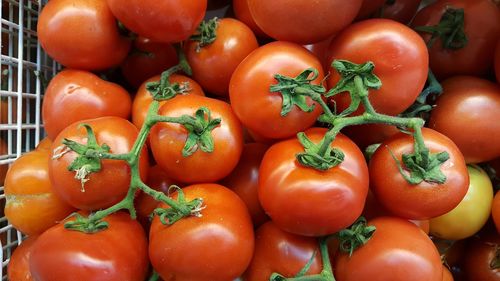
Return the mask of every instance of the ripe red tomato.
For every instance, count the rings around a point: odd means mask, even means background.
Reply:
[[[335,37],[330,46],[328,60],[330,64],[336,59],[347,60],[359,64],[371,61],[375,64],[374,74],[380,78],[383,86],[378,90],[371,90],[369,97],[372,104],[379,113],[394,115],[401,113],[413,103],[423,88],[427,79],[428,69],[428,53],[424,42],[417,33],[406,26],[395,21],[383,19],[372,19],[352,24]],[[349,93],[342,93],[333,97],[338,113],[350,106],[351,99]],[[340,76],[336,70],[332,70],[328,80],[328,88],[332,88],[340,81]],[[357,114],[362,113],[362,106],[360,106]]]
[[[260,167],[258,195],[263,208],[277,226],[286,231],[304,236],[321,236],[334,233],[352,224],[360,215],[363,209],[368,190],[368,169],[362,153],[354,143],[343,135],[339,134],[331,146],[342,150],[345,155],[344,161],[337,166],[324,171],[320,171],[303,166],[296,161],[296,154],[305,151],[297,138],[281,141],[271,146],[265,154]],[[327,129],[318,128],[312,128],[305,133],[312,142],[319,143]]]
[[[134,98],[132,106],[132,121],[137,128],[142,128],[144,122],[153,99],[152,95],[146,88],[147,83],[152,82],[159,82],[161,78],[160,74],[145,81],[139,88]],[[190,78],[186,76],[177,74],[172,74],[169,78],[169,83],[173,84],[177,83],[180,85],[184,85],[187,87],[187,91],[183,94],[191,94],[195,95],[204,96],[205,95],[201,87],[197,82]],[[164,101],[160,101],[160,106],[168,102],[168,100]]]
[[[439,23],[442,16],[445,12],[447,8],[464,9],[464,31],[467,37],[467,43],[463,48],[455,49],[444,49],[441,39],[436,40],[429,51],[431,69],[438,79],[444,79],[456,75],[473,75],[477,76],[486,74],[493,64],[493,59],[495,48],[500,30],[500,10],[498,6],[494,1],[488,0],[439,0],[419,11],[412,22],[412,26],[433,26]],[[423,38],[428,41],[432,35],[428,33],[422,33]]]
[[[269,280],[271,274],[276,272],[286,277],[295,277],[309,261],[313,256],[315,256],[307,275],[317,274],[321,272],[322,268],[321,257],[318,245],[318,242],[316,238],[300,236],[286,232],[277,227],[271,220],[258,228],[255,234],[255,249],[252,261],[242,277],[243,281],[256,281]]]
[[[491,212],[492,218],[496,227],[498,233],[500,234],[500,193],[498,192],[497,192],[494,197],[493,200]]]
[[[335,0],[317,0],[312,6],[310,1],[303,0],[290,2],[285,0],[265,1],[267,0],[248,0],[248,5],[252,16],[259,27],[267,34],[271,37],[277,40],[288,41],[301,44],[308,44],[317,42],[325,39],[349,25],[354,19],[361,6],[362,0],[353,0],[349,1]]]
[[[362,3],[361,7],[356,17],[356,20],[360,20],[365,19],[369,17],[379,9],[383,6],[386,1],[387,0],[363,0]]]
[[[251,29],[241,22],[235,19],[227,18],[217,20],[216,35],[216,39],[210,44],[200,48],[199,43],[201,42],[191,40],[186,43],[185,50],[187,59],[192,69],[194,79],[208,92],[221,96],[227,96],[230,80],[233,73],[236,68],[245,57],[258,47],[257,40]]]
[[[183,115],[195,116],[195,111],[204,106],[210,110],[212,119],[221,118],[221,123],[209,133],[213,139],[214,147],[213,152],[205,152],[198,148],[192,155],[184,157],[182,152],[189,133],[184,126],[174,123],[158,123],[152,128],[150,136],[151,149],[155,159],[160,167],[167,172],[168,176],[178,182],[189,183],[214,182],[225,177],[234,169],[238,162],[243,148],[243,135],[241,125],[231,109],[230,105],[222,101],[197,95],[190,95],[186,96],[179,96],[165,103],[159,110],[159,116],[179,117]]]
[[[185,40],[192,35],[204,17],[207,6],[207,0],[187,1],[176,0],[172,1],[142,0],[129,0],[125,6],[121,0],[107,0],[110,9],[120,22],[133,32],[150,39],[154,41],[170,43],[173,42],[179,42]]]
[[[415,185],[410,184],[401,174],[393,157],[395,157],[401,162],[402,154],[412,153],[414,149],[414,141],[413,136],[405,133],[400,133],[383,142],[373,155],[369,164],[370,172],[370,187],[376,197],[383,206],[395,215],[409,219],[429,219],[449,212],[459,204],[467,192],[469,183],[469,178],[466,165],[462,155],[454,143],[447,137],[431,129],[423,128],[422,132],[425,144],[431,153],[447,152],[450,158],[439,168],[446,177],[446,181],[442,184],[431,183],[424,181]]]
[[[52,144],[52,140],[47,137],[45,137],[39,142],[35,149],[38,150],[47,150],[47,151],[51,149]]]
[[[453,275],[452,274],[448,268],[444,265],[443,266],[443,276],[442,281],[454,281]]]
[[[231,174],[222,180],[221,184],[233,190],[245,203],[251,215],[253,223],[257,227],[269,219],[262,208],[259,201],[257,192],[258,188],[259,174],[259,168],[263,157],[269,146],[261,143],[249,143],[244,145],[243,151],[238,164]]]
[[[251,15],[247,0],[233,0],[232,3],[233,11],[236,18],[247,25],[254,33],[255,35],[259,37],[266,38],[268,37],[262,30],[255,22],[252,15]]]
[[[133,49],[125,59],[121,65],[121,71],[126,80],[135,88],[138,88],[146,80],[154,76],[159,74],[178,63],[178,60],[175,48],[171,44],[156,42],[143,37],[137,37],[133,43]]]
[[[38,39],[41,45],[48,55],[66,67],[84,70],[100,70],[119,65],[127,55],[130,48],[130,40],[120,35],[116,20],[104,0],[51,0],[45,5],[40,14],[37,26]]]
[[[35,242],[38,236],[30,236],[20,244],[14,251],[9,261],[7,271],[7,276],[8,280],[13,281],[34,281],[29,268],[29,263],[32,249]]]
[[[86,71],[74,70],[70,70],[66,69],[57,74],[50,82],[45,92],[44,99],[42,106],[42,114],[44,127],[49,138],[53,141],[61,131],[72,123],[82,120],[106,116],[116,116],[126,119],[129,117],[131,108],[131,98],[128,92],[119,85],[103,80],[94,74]]]
[[[335,276],[337,281],[381,281],[394,280],[417,281],[425,280],[428,281],[442,281],[442,266],[439,253],[430,239],[426,234],[413,224],[403,219],[392,217],[381,217],[369,221],[367,225],[374,225],[376,229],[371,239],[363,246],[354,251],[353,255],[349,257],[348,253],[341,253],[335,261]]]
[[[81,180],[75,179],[75,171],[68,171],[68,166],[74,161],[77,156],[76,152],[71,151],[58,158],[51,157],[49,164],[49,172],[54,191],[62,200],[79,209],[86,210],[96,210],[105,208],[117,203],[123,199],[128,192],[131,175],[129,166],[125,161],[105,159],[101,161],[102,166],[99,172],[91,173],[82,188]],[[102,117],[100,118],[84,120],[74,123],[63,130],[54,141],[52,147],[52,156],[59,151],[55,150],[62,145],[63,139],[69,139],[81,144],[87,144],[87,131],[79,124],[87,124],[92,127],[99,145],[107,144],[110,148],[110,153],[118,154],[129,153],[138,135],[138,129],[131,123],[124,119],[116,117]],[[145,180],[148,167],[148,153],[145,145],[140,156],[140,168],[141,178]]]
[[[88,280],[117,281],[145,281],[148,268],[147,239],[143,229],[137,221],[131,219],[127,213],[114,213],[103,220],[110,225],[105,230],[91,234],[65,229],[63,223],[58,224],[40,235],[32,248],[30,262],[30,269],[35,281],[65,281]]]
[[[320,61],[303,47],[289,42],[273,42],[256,49],[236,68],[230,82],[229,90],[231,105],[235,113],[243,124],[251,131],[266,139],[280,139],[290,137],[312,126],[322,111],[321,107],[309,98],[306,99],[309,106],[315,104],[314,111],[307,113],[294,106],[286,116],[281,116],[283,98],[281,93],[270,93],[270,86],[277,83],[274,77],[277,73],[289,77],[295,77],[308,68],[313,68],[319,71],[319,75],[311,84],[320,84],[323,78],[322,66]]]
[[[496,141],[500,139],[500,90],[500,86],[487,80],[482,79],[470,76],[459,76],[448,79],[442,83],[443,89],[443,93],[436,102],[436,107],[432,110],[428,126],[450,138],[458,147],[463,154],[467,163],[474,163],[485,162],[500,156],[500,142]]]
[[[50,152],[46,150],[28,152],[16,160],[11,166],[6,175],[4,191],[6,200],[5,211],[5,215],[11,224],[18,230],[27,235],[34,235],[39,234],[51,227],[74,211],[74,208],[69,205],[56,195],[49,177],[49,169],[48,165]]]
[[[464,267],[468,280],[481,281],[496,281],[500,280],[500,269],[498,264],[499,260],[500,238],[497,234],[489,234],[480,238],[478,237],[471,238],[467,246]]]
[[[187,187],[183,189],[184,194],[187,201],[197,198],[203,198],[203,204],[204,208],[201,212],[202,217],[186,217],[169,226],[163,225],[158,217],[154,218],[150,231],[149,257],[152,264],[163,280],[190,281],[232,281],[244,272],[251,260],[254,247],[254,236],[252,223],[246,207],[242,200],[232,191],[222,186],[215,184],[199,184]],[[177,198],[177,193],[172,196]]]
[[[395,0],[391,1],[386,1],[386,2],[382,9],[381,16],[382,18],[391,19],[400,22],[404,24],[408,24],[412,20],[416,13],[422,1],[420,0]]]

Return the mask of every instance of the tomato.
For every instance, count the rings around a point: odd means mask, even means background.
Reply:
[[[497,82],[499,82],[500,84],[500,39],[497,44],[497,46],[495,52],[495,56],[494,61],[495,59],[494,65]]]
[[[363,0],[361,7],[356,17],[356,21],[357,20],[365,19],[369,17],[379,9],[383,6],[386,1],[387,0]]]
[[[286,116],[281,116],[283,100],[282,94],[277,92],[271,93],[270,86],[276,84],[275,73],[290,77],[295,77],[308,68],[313,68],[319,71],[319,75],[311,84],[320,84],[323,78],[323,73],[321,63],[318,59],[304,48],[296,44],[285,42],[273,42],[256,49],[236,68],[230,81],[229,92],[232,109],[246,128],[265,139],[281,139],[290,137],[312,126],[322,111],[321,107],[309,98],[306,99],[308,105],[315,105],[313,111],[308,113],[294,106]]]
[[[68,167],[77,157],[76,152],[70,151],[58,158],[53,156],[59,152],[63,139],[69,139],[81,144],[87,144],[87,132],[80,124],[87,124],[92,127],[99,145],[107,144],[110,148],[110,153],[118,154],[129,153],[138,135],[138,129],[131,123],[124,119],[116,117],[102,117],[100,118],[84,120],[74,123],[63,130],[54,141],[52,147],[52,156],[49,163],[49,173],[54,192],[63,200],[76,208],[84,210],[96,210],[108,207],[121,201],[128,192],[131,175],[129,166],[125,161],[105,159],[101,161],[102,166],[100,171],[90,174],[87,181],[82,185],[81,181],[75,178],[75,171],[69,171]],[[145,180],[148,167],[148,155],[146,145],[139,156],[139,163],[141,178]]]
[[[126,79],[134,88],[138,88],[144,81],[154,76],[159,74],[178,63],[178,60],[175,48],[171,44],[156,42],[143,37],[137,37],[134,41],[132,50],[121,64],[121,72]]]
[[[44,7],[39,16],[37,26],[38,40],[48,55],[66,67],[84,70],[101,70],[117,66],[127,55],[131,45],[128,39],[120,35],[116,20],[104,0],[51,0]]]
[[[470,76],[459,76],[448,79],[442,83],[443,89],[443,93],[436,102],[436,106],[431,112],[431,116],[429,122],[429,127],[434,129],[449,137],[457,145],[464,156],[467,163],[475,163],[488,161],[500,156],[500,143],[492,140],[500,139],[500,124],[496,121],[500,119],[500,86],[496,84],[486,80]]]
[[[350,258],[347,252],[339,255],[335,262],[335,276],[337,281],[381,281],[392,280],[419,281],[423,280],[430,281],[442,281],[442,266],[439,253],[429,237],[417,227],[411,223],[402,219],[393,217],[381,217],[369,221],[367,225],[374,225],[376,229],[371,239],[363,246],[354,251]]]
[[[31,254],[32,249],[35,242],[38,237],[36,236],[30,236],[19,245],[14,251],[9,261],[7,271],[7,276],[8,280],[13,281],[34,281],[34,280],[29,269],[29,262]]]
[[[500,269],[498,264],[499,260],[500,238],[498,234],[490,235],[479,238],[475,237],[470,240],[466,250],[466,254],[464,268],[469,280],[480,281],[495,281],[500,280]]]
[[[185,40],[192,35],[204,17],[207,6],[207,0],[187,1],[174,0],[172,1],[140,0],[129,0],[125,6],[121,0],[107,0],[107,3],[117,19],[133,32],[150,39],[154,41],[170,43],[171,42],[179,42]]]
[[[440,184],[423,181],[415,185],[410,184],[401,174],[393,157],[396,157],[401,163],[402,155],[414,152],[414,136],[404,133],[400,133],[383,142],[373,155],[370,162],[370,187],[381,204],[395,215],[410,219],[427,219],[444,214],[456,207],[464,197],[468,189],[469,179],[465,163],[462,155],[454,143],[445,136],[431,129],[423,128],[422,132],[425,144],[431,153],[447,152],[450,158],[441,165],[440,170],[446,178],[445,182]]]
[[[412,20],[416,13],[422,1],[420,0],[393,0],[391,1],[386,1],[385,5],[382,8],[381,17],[394,20],[400,22],[404,24],[408,24]]]
[[[18,230],[27,235],[31,235],[40,234],[70,214],[75,209],[58,197],[49,178],[49,169],[48,165],[50,151],[33,151],[25,154],[16,160],[11,166],[6,175],[5,182],[4,192],[6,200],[5,211],[5,215],[11,224]]]
[[[494,223],[499,234],[500,232],[500,193],[498,192],[497,192],[494,197],[492,202],[492,206],[491,213]]]
[[[259,27],[267,34],[271,37],[277,40],[288,41],[301,44],[308,44],[318,42],[325,39],[349,25],[354,19],[361,6],[362,0],[353,0],[349,1],[335,0],[317,0],[312,6],[310,1],[303,0],[290,2],[285,0],[266,1],[264,0],[248,0],[248,5],[252,16]]]
[[[49,84],[46,90],[42,107],[42,114],[44,126],[48,136],[53,141],[61,131],[72,123],[82,120],[106,116],[115,116],[127,119],[130,114],[131,104],[131,98],[127,91],[118,85],[101,79],[92,73],[78,70],[63,70],[54,77]]]
[[[443,265],[443,276],[442,281],[454,281],[453,275],[452,275],[450,271],[447,267]]]
[[[217,19],[216,35],[216,39],[208,45],[204,46],[199,46],[200,42],[191,40],[186,43],[185,50],[187,59],[192,69],[194,79],[208,92],[222,96],[227,96],[230,79],[235,69],[245,57],[258,47],[257,40],[251,29],[241,22],[237,20],[229,18]]]
[[[156,82],[160,81],[161,76],[157,75],[145,81],[139,88],[134,98],[132,106],[132,121],[137,128],[142,128],[144,122],[153,99],[152,95],[146,88],[147,83],[152,82]],[[183,85],[188,88],[184,94],[192,94],[197,95],[204,96],[204,93],[201,87],[197,82],[190,78],[186,76],[177,74],[172,74],[169,78],[169,83],[173,84],[178,83],[179,85]],[[160,101],[160,106],[169,101]]]
[[[52,145],[52,140],[47,137],[45,137],[38,143],[35,149],[38,150],[50,150],[50,149]]]
[[[196,111],[201,107],[205,107],[210,110],[212,119],[220,118],[222,123],[210,132],[214,145],[213,152],[205,152],[198,148],[192,155],[184,157],[182,152],[189,133],[184,126],[176,123],[158,123],[152,128],[150,136],[151,149],[155,159],[160,167],[167,172],[167,175],[175,181],[186,183],[214,182],[225,177],[234,169],[238,162],[243,148],[243,137],[241,125],[231,109],[230,105],[222,101],[201,96],[189,95],[187,96],[179,96],[166,103],[160,108],[159,115],[163,116],[178,117],[184,115],[194,116]]]
[[[238,164],[231,174],[222,180],[221,184],[233,190],[246,204],[252,218],[253,223],[257,227],[269,219],[261,207],[258,197],[259,168],[263,157],[269,146],[261,143],[249,143],[244,145],[242,154]]]
[[[330,64],[336,59],[347,60],[359,64],[371,61],[375,64],[374,74],[382,81],[382,87],[378,90],[371,90],[369,97],[372,104],[379,113],[394,115],[401,113],[412,104],[423,88],[427,79],[428,69],[428,53],[424,42],[417,33],[400,23],[384,19],[372,19],[352,24],[335,37],[330,46],[328,60]],[[342,93],[333,97],[338,113],[349,107],[351,101],[350,95],[346,93]],[[340,81],[340,76],[336,70],[332,70],[328,80],[328,87],[332,88]],[[361,114],[362,105],[356,113]]]
[[[463,239],[471,236],[478,232],[486,223],[490,215],[491,208],[493,197],[493,190],[491,181],[483,170],[477,166],[470,164],[467,168],[470,178],[470,184],[467,193],[459,205],[449,212],[441,216],[431,219],[430,226],[430,231],[432,235],[443,239],[456,240]]]
[[[163,225],[158,217],[154,218],[150,231],[149,257],[154,268],[159,274],[163,280],[188,281],[232,281],[244,272],[251,260],[254,247],[254,238],[252,222],[244,203],[234,192],[220,185],[214,184],[200,184],[189,186],[183,189],[187,201],[202,197],[204,208],[201,212],[201,217],[186,217],[169,226]],[[173,194],[175,199],[177,194]]]
[[[343,135],[339,134],[331,146],[342,150],[345,155],[344,161],[337,166],[324,171],[320,171],[303,166],[296,161],[296,154],[305,151],[297,138],[281,141],[271,146],[265,154],[260,167],[258,195],[263,208],[277,226],[286,231],[296,234],[307,236],[321,236],[334,233],[352,224],[360,215],[363,209],[368,190],[368,169],[362,153],[354,143]],[[307,136],[312,142],[319,143],[327,129],[314,128],[305,132]]]
[[[310,237],[306,237],[293,234],[284,231],[279,228],[272,222],[268,222],[259,227],[255,234],[255,249],[252,261],[242,277],[243,281],[254,281],[269,280],[271,274],[276,272],[286,277],[295,277],[307,263],[314,257],[314,259],[309,270],[307,271],[307,275],[317,274],[321,272],[322,268],[321,256],[317,239]]]
[[[413,21],[411,26],[433,26],[438,24],[446,9],[450,7],[456,9],[463,8],[465,17],[464,20],[464,31],[467,38],[467,43],[463,48],[455,49],[447,49],[443,48],[442,39],[437,39],[429,50],[430,60],[430,67],[438,79],[444,79],[456,75],[485,75],[492,65],[495,47],[500,31],[500,10],[495,2],[490,0],[439,0],[427,6],[418,12]],[[427,33],[421,33],[426,42],[430,40],[431,34]]]
[[[143,229],[137,221],[131,219],[127,213],[114,213],[103,220],[110,225],[105,230],[91,234],[65,229],[63,223],[56,225],[39,236],[32,249],[30,260],[30,269],[35,281],[65,281],[88,280],[117,281],[145,281],[148,269],[147,246],[147,239]]]
[[[236,18],[247,25],[254,33],[255,35],[259,37],[266,38],[268,37],[262,30],[255,22],[252,15],[251,15],[247,0],[233,0],[232,3],[233,11]]]
[[[331,42],[335,36],[335,33],[334,35],[322,41],[320,41],[316,43],[305,45],[303,46],[311,52],[319,59],[323,66],[323,70],[326,72],[330,69],[330,65],[329,65],[327,60],[328,50],[331,43]]]

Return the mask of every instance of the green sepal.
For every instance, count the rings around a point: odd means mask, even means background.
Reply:
[[[319,94],[322,94],[326,92],[325,88],[321,85],[315,85],[310,83],[315,80],[316,80],[319,75],[318,69],[310,68],[302,72],[295,78],[277,74],[274,77],[277,83],[270,86],[270,92],[273,93],[277,92],[281,93],[283,100],[281,116],[286,116],[292,109],[294,105],[298,107],[305,112],[310,112],[314,110],[314,104],[310,105],[307,104],[307,96],[297,91],[298,88],[303,88]]]
[[[376,226],[368,226],[365,218],[360,216],[355,223],[348,228],[341,230],[338,234],[338,238],[340,242],[339,248],[342,252],[350,254],[349,255],[350,258],[354,251],[360,247],[366,244],[371,238],[376,230]]]
[[[153,99],[159,101],[168,100],[174,97],[179,94],[184,94],[190,90],[188,82],[182,84],[176,83],[170,84],[169,79],[172,73],[171,69],[170,69],[163,72],[159,81],[150,82],[146,83],[146,90],[152,95]]]
[[[190,121],[183,124],[183,125],[188,131],[188,135],[184,148],[183,146],[182,154],[185,158],[189,156],[196,152],[198,148],[202,151],[208,153],[213,152],[214,148],[214,143],[213,138],[211,133],[213,129],[220,125],[221,121],[221,118],[212,119],[210,110],[205,107],[200,107],[196,112],[194,117],[190,116],[187,117]],[[206,114],[207,118],[204,118]]]
[[[438,24],[433,26],[421,26],[415,27],[415,30],[432,34],[431,38],[428,43],[428,47],[431,47],[435,41],[439,38],[441,39],[443,48],[455,50],[460,49],[466,46],[468,42],[468,39],[464,27],[465,17],[463,8],[456,9],[451,7],[448,7],[443,14]]]
[[[68,217],[70,217],[74,216],[76,220],[65,222],[64,227],[69,230],[77,231],[89,234],[96,233],[100,231],[102,231],[108,228],[109,227],[109,223],[101,220],[96,221],[92,221],[89,217],[84,217],[78,213],[73,213],[73,214]]]
[[[345,156],[343,152],[337,148],[333,148],[329,145],[323,156],[320,152],[324,139],[318,144],[313,143],[303,132],[297,133],[297,138],[304,148],[304,152],[298,153],[296,156],[297,160],[301,165],[323,171],[325,171],[338,165],[343,162]]]
[[[216,17],[207,21],[202,21],[198,27],[196,31],[190,38],[191,41],[197,41],[198,43],[196,47],[196,52],[200,52],[201,48],[202,48],[211,44],[216,40],[217,36],[217,32],[218,23],[219,19]]]
[[[171,225],[183,218],[189,216],[201,217],[201,211],[204,207],[203,206],[203,199],[199,198],[194,199],[188,202],[185,198],[184,192],[180,187],[176,186],[172,186],[168,189],[170,194],[170,190],[175,189],[177,192],[177,202],[182,206],[180,209],[168,208],[156,208],[153,213],[153,215],[157,215],[159,218],[161,223],[165,225]]]
[[[287,278],[282,275],[277,273],[274,273],[270,276],[269,281],[284,281],[288,280]]]

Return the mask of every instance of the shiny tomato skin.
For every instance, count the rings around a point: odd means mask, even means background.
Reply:
[[[370,160],[370,188],[383,206],[395,215],[409,219],[427,219],[444,214],[456,207],[464,197],[468,190],[469,178],[466,165],[462,155],[454,143],[447,137],[431,129],[423,128],[422,132],[424,141],[431,153],[447,152],[450,158],[439,168],[446,177],[445,183],[441,184],[429,183],[424,181],[416,185],[412,185],[405,180],[399,171],[393,156],[401,161],[402,154],[412,153],[414,148],[414,140],[412,135],[401,133],[395,135],[382,143]]]
[[[124,60],[120,67],[123,75],[129,84],[135,88],[138,88],[143,82],[152,77],[159,74],[178,63],[178,60],[175,48],[171,44],[151,41],[153,40],[142,37],[137,37],[133,43],[133,49]]]
[[[255,233],[255,249],[252,261],[242,277],[242,281],[254,281],[269,280],[271,274],[276,272],[286,277],[294,277],[309,261],[313,256],[315,256],[307,275],[318,274],[322,269],[321,257],[317,239],[312,237],[306,237],[293,234],[284,231],[279,228],[271,221],[260,226]]]
[[[65,69],[52,78],[45,92],[44,99],[42,106],[42,117],[45,129],[49,138],[53,141],[61,131],[72,123],[82,120],[107,116],[116,116],[126,119],[129,117],[131,108],[131,98],[128,92],[123,88],[117,84],[106,81],[90,72],[78,70]]]
[[[232,191],[218,184],[199,184],[188,186],[183,189],[187,201],[202,197],[205,208],[201,211],[202,217],[186,217],[170,226],[163,225],[157,216],[153,220],[150,231],[149,257],[153,267],[165,281],[231,281],[241,275],[247,267],[252,257],[254,246],[254,236],[252,223],[246,207],[242,200]]]
[[[131,31],[154,41],[169,43],[179,42],[185,40],[193,34],[205,15],[208,0],[186,1],[175,0],[171,1],[143,0],[129,0],[126,5],[120,0],[106,0],[109,7],[118,20],[126,26]]]
[[[199,41],[188,41],[185,46],[186,57],[193,71],[193,79],[197,81],[206,91],[220,96],[227,96],[230,79],[233,73],[236,68],[244,58],[259,46],[256,38],[251,29],[242,22],[235,19],[227,18],[219,19],[216,30],[216,38],[211,44],[202,47],[198,50]]]
[[[307,97],[309,105],[316,104],[312,112],[307,113],[294,106],[291,111],[284,118],[280,115],[282,108],[283,98],[281,93],[270,93],[270,86],[277,83],[274,77],[275,73],[291,77],[295,77],[308,68],[316,68],[319,72],[318,78],[312,84],[320,84],[323,78],[322,63],[313,55],[303,47],[292,43],[277,41],[262,46],[250,54],[236,69],[230,81],[229,92],[232,109],[246,128],[265,139],[281,139],[290,137],[312,126],[322,111],[320,106]]]
[[[399,281],[419,281],[423,280],[430,281],[442,281],[442,266],[439,253],[430,239],[426,234],[413,224],[403,219],[392,217],[381,217],[369,221],[367,225],[374,225],[376,229],[371,239],[363,246],[354,251],[351,257],[346,253],[340,254],[334,261],[336,281],[386,281],[390,280]]]
[[[31,251],[36,240],[38,236],[30,236],[25,240],[22,241],[21,245],[17,246],[11,256],[8,264],[7,273],[8,280],[13,281],[34,281],[34,280],[29,269],[29,262],[31,254]]]
[[[53,142],[51,159],[49,163],[49,173],[54,191],[62,200],[79,209],[86,210],[96,210],[112,206],[122,200],[128,192],[131,176],[130,168],[125,161],[105,159],[101,161],[102,166],[100,171],[90,174],[87,181],[82,188],[81,181],[75,178],[75,172],[67,169],[77,156],[75,152],[71,151],[58,158],[52,157],[57,148],[61,146],[64,138],[75,141],[81,144],[86,144],[87,134],[85,128],[79,124],[89,124],[93,130],[99,145],[106,144],[110,147],[110,153],[121,154],[130,152],[138,135],[138,129],[127,120],[116,117],[100,117],[76,122],[64,129]],[[139,157],[139,166],[141,177],[144,181],[147,175],[148,163],[147,147],[145,145]]]
[[[127,38],[120,36],[116,20],[108,6],[104,0],[51,0],[45,5],[40,14],[37,26],[38,39],[43,49],[58,62],[67,67],[83,70],[101,70],[117,66],[127,55],[131,44]]]
[[[252,15],[251,15],[247,0],[233,0],[232,3],[233,11],[236,18],[247,25],[254,33],[257,36],[262,38],[266,38],[268,37],[262,30],[255,22]]]
[[[375,64],[374,74],[382,81],[382,87],[378,90],[370,90],[369,99],[377,112],[390,115],[400,114],[412,104],[423,88],[427,79],[428,69],[428,53],[425,43],[419,35],[408,27],[395,21],[384,19],[370,19],[350,25],[335,37],[330,46],[328,58],[329,65],[336,59],[347,60],[359,64],[371,61]],[[333,97],[338,113],[350,105],[351,100],[348,93],[342,93]],[[331,74],[327,80],[329,88],[333,88],[341,78],[336,70],[330,68]],[[356,113],[361,115],[363,106],[360,106]]]
[[[381,18],[391,19],[399,22],[404,24],[408,24],[412,20],[416,13],[422,1],[420,0],[394,0],[393,3],[388,3],[391,1],[386,1],[386,4],[382,7],[383,11],[381,14]]]
[[[500,237],[496,234],[489,234],[481,237],[474,237],[470,239],[466,249],[466,253],[464,265],[464,269],[469,280],[480,281],[496,281],[500,280],[500,268],[492,268],[491,265],[494,259],[498,259],[498,249],[500,246]]]
[[[444,49],[440,39],[436,40],[430,49],[429,53],[430,59],[430,67],[437,78],[441,80],[456,75],[463,75],[484,76],[490,69],[493,64],[493,60],[495,48],[500,30],[500,9],[495,1],[487,0],[439,0],[427,6],[419,11],[412,22],[412,26],[432,26],[438,24],[447,7],[458,8],[463,8],[465,17],[464,22],[464,30],[468,40],[465,47],[456,50]],[[430,38],[430,33],[421,33],[426,43]]]
[[[46,150],[44,151],[35,151],[29,152],[23,155],[12,164],[6,175],[4,191],[6,203],[5,208],[5,216],[14,227],[26,235],[34,235],[39,234],[56,224],[74,211],[74,208],[58,197],[49,178],[49,159],[50,152]]]
[[[263,208],[277,226],[286,231],[296,234],[307,236],[321,236],[334,233],[352,224],[360,215],[363,209],[368,190],[368,169],[362,153],[354,143],[343,135],[339,134],[331,146],[344,151],[345,159],[341,164],[326,171],[320,171],[302,166],[296,159],[296,154],[304,151],[303,147],[296,138],[285,140],[272,145],[265,154],[260,167],[258,196]],[[326,132],[324,128],[312,128],[305,133],[313,142],[318,143]]]
[[[152,82],[156,82],[160,81],[161,75],[156,75],[143,82],[139,88],[134,98],[132,105],[132,121],[137,128],[142,128],[144,122],[148,112],[150,106],[153,100],[152,96],[146,88],[147,83]],[[178,74],[172,74],[169,78],[169,83],[173,84],[176,83],[187,86],[189,90],[184,93],[184,95],[191,94],[203,96],[205,95],[202,88],[197,82],[190,78],[184,75]],[[168,100],[160,101],[160,107],[164,104],[168,102]]]
[[[221,184],[233,190],[246,204],[252,218],[255,227],[257,227],[268,220],[270,219],[263,210],[258,198],[258,192],[259,168],[263,157],[269,146],[261,143],[248,143],[244,145],[243,151],[238,164],[231,174],[224,178],[221,182]]]
[[[196,110],[203,106],[210,110],[212,119],[221,118],[221,124],[211,131],[214,145],[213,152],[204,152],[198,148],[191,156],[183,157],[182,151],[188,136],[187,131],[183,125],[171,123],[158,123],[152,128],[150,136],[151,149],[158,164],[174,181],[185,183],[215,182],[225,177],[234,169],[238,162],[243,148],[243,136],[241,124],[232,111],[230,105],[222,101],[206,97],[194,95],[179,96],[164,104],[160,109],[159,114],[163,116],[178,117],[184,115],[194,116]]]
[[[442,82],[443,90],[443,94],[439,97],[431,114],[428,126],[441,133],[447,136],[457,145],[464,156],[467,163],[474,163],[485,162],[500,156],[500,143],[496,140],[500,139],[500,100],[500,86],[487,80],[470,76],[456,76]]]
[[[248,0],[248,5],[252,16],[259,27],[267,34],[276,40],[293,42],[300,44],[308,44],[318,42],[325,39],[349,25],[354,19],[361,6],[362,0],[353,0],[349,1],[335,0],[322,0],[316,1],[312,5],[310,1],[302,0],[295,1],[277,0],[272,1],[260,0]]]
[[[147,238],[140,224],[125,213],[115,213],[103,219],[109,224],[108,229],[92,234],[88,234],[72,230],[65,229],[63,223],[58,224],[39,236],[32,249],[30,261],[30,269],[35,281],[72,281],[83,280],[116,281],[145,281],[148,270]]]

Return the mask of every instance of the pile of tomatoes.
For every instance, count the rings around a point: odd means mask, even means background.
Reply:
[[[493,0],[319,0],[315,1],[215,0],[49,0],[38,18],[38,40],[47,54],[64,67],[48,84],[43,100],[42,115],[46,137],[34,150],[23,155],[10,166],[5,179],[5,215],[11,224],[28,237],[15,250],[8,264],[8,278],[12,281],[128,280],[201,281],[329,280],[346,281],[436,281],[453,280],[486,281],[500,280],[500,195],[494,196],[500,169],[500,4]],[[387,120],[397,120],[403,127],[365,123],[375,111]],[[424,119],[423,143],[417,144],[418,118]],[[350,121],[351,125],[326,142],[335,127]],[[87,220],[105,213],[101,219]]]

